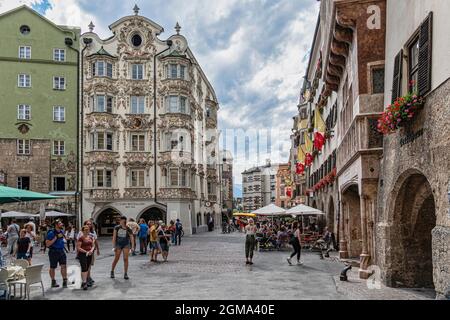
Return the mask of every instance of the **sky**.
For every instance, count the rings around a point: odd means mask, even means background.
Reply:
[[[163,40],[175,33],[174,26],[178,21],[182,28],[181,32],[188,40],[190,47],[215,90],[220,104],[219,117],[219,128],[221,132],[221,147],[232,152],[233,157],[234,182],[239,195],[242,171],[253,166],[264,164],[268,158],[273,163],[287,163],[289,156],[290,136],[293,123],[292,117],[296,116],[302,79],[306,71],[310,49],[318,15],[320,2],[316,0],[138,0],[109,0],[105,6],[105,1],[93,0],[0,0],[0,13],[26,3],[57,24],[81,27],[83,33],[88,31],[88,24],[92,21],[95,26],[94,32],[98,33],[101,38],[107,38],[111,36],[108,26],[125,15],[132,15],[135,3],[140,9],[139,14],[145,16],[164,27],[165,32],[158,37]]]

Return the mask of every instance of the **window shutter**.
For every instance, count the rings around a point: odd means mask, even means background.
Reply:
[[[432,68],[431,70],[432,56],[432,26],[433,16],[432,11],[422,24],[420,28],[419,47],[419,56],[418,79],[418,87],[419,95],[423,96],[428,93],[431,89],[431,76]]]
[[[392,103],[400,96],[401,92],[402,69],[403,67],[403,50],[400,50],[400,51],[395,58],[394,69],[393,81],[392,96]]]

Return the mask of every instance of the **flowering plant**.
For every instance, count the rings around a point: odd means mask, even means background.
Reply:
[[[388,135],[393,133],[407,122],[411,120],[424,104],[424,99],[415,93],[411,92],[406,95],[402,97],[397,98],[393,104],[389,105],[378,120],[377,128],[379,132],[385,135]]]

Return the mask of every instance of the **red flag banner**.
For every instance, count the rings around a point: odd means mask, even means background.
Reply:
[[[298,175],[302,175],[304,173],[305,169],[305,165],[302,163],[297,163],[296,166],[296,174]]]
[[[314,145],[317,150],[321,151],[325,143],[325,139],[324,135],[321,134],[323,133],[317,132],[314,135]]]
[[[313,162],[313,158],[311,154],[309,153],[307,153],[305,157],[305,165],[307,166],[311,166],[312,162]]]

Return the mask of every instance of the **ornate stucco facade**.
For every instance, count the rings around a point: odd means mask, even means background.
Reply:
[[[110,233],[114,218],[119,215],[136,218],[172,220],[180,217],[186,233],[205,231],[209,216],[220,223],[220,210],[218,181],[219,173],[217,141],[217,119],[218,103],[214,90],[189,48],[186,38],[180,34],[180,26],[176,26],[176,34],[163,41],[157,37],[165,30],[156,23],[138,14],[138,7],[135,14],[122,18],[109,26],[114,36],[104,40],[98,38],[91,23],[90,31],[82,35],[83,113],[82,147],[83,151],[83,219],[94,217],[100,225],[102,234]]]

